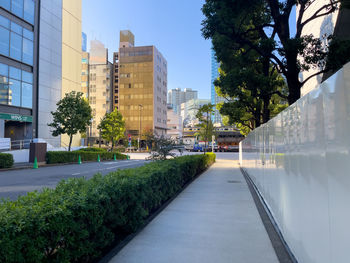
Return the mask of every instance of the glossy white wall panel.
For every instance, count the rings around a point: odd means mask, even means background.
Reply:
[[[350,248],[349,236],[350,230],[350,138],[350,62],[344,68],[335,74],[317,89],[309,93],[269,122],[250,133],[242,143],[242,167],[246,170],[264,198],[280,229],[286,241],[299,262],[313,263],[344,262],[349,262],[348,252]]]

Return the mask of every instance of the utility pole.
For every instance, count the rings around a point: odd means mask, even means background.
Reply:
[[[140,141],[142,137],[140,136],[142,136],[141,127],[142,129],[141,125],[142,109],[143,108],[142,104],[139,104],[140,115],[139,116],[140,120],[139,127],[140,128],[139,131],[138,146],[140,152],[141,150],[140,145]]]

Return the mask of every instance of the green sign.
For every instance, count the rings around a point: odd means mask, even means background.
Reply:
[[[17,114],[12,114],[0,113],[0,119],[2,119],[14,121],[28,122],[32,122],[32,116],[25,116]]]

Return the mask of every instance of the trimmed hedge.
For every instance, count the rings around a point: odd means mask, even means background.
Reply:
[[[82,148],[79,150],[77,151],[92,152],[107,152],[107,150],[103,148],[91,147],[87,147],[89,148]]]
[[[87,161],[97,161],[98,155],[100,155],[100,160],[112,160],[114,159],[114,155],[116,155],[116,159],[121,160],[127,159],[127,156],[119,153],[118,152],[96,151],[84,151],[80,150],[78,151],[74,151],[70,152],[64,151],[51,151],[47,152],[46,157],[46,163],[48,164],[63,163],[73,163],[78,162],[79,156],[80,155],[81,156],[81,160],[82,162]]]
[[[12,154],[4,153],[0,153],[0,168],[11,168],[13,166],[14,162],[13,156]]]
[[[204,170],[215,161],[215,154],[205,154],[180,157],[175,159],[150,163],[142,167],[113,172],[103,177],[99,174],[95,175],[92,179],[76,178],[63,181],[54,189],[45,189],[41,192],[33,192],[15,201],[3,201],[0,206],[0,262],[90,262],[96,259],[113,244],[121,240],[144,224],[146,218],[170,198],[174,196],[184,185]]]

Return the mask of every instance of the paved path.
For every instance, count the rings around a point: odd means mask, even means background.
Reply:
[[[259,215],[246,183],[238,167],[238,155],[231,153],[223,154],[219,153],[217,163],[188,187],[144,229],[109,262],[112,263],[227,263],[274,263],[278,261],[272,246]]]
[[[26,169],[6,171],[0,171],[0,198],[9,198],[13,200],[17,199],[19,195],[23,195],[30,191],[39,190],[45,187],[54,188],[60,180],[76,177],[82,177],[91,178],[94,174],[99,173],[104,175],[115,170],[137,167],[145,164],[145,160],[122,160],[118,161],[99,162],[101,163],[94,162],[84,163],[80,165],[76,164],[56,166],[41,167],[38,169]]]

